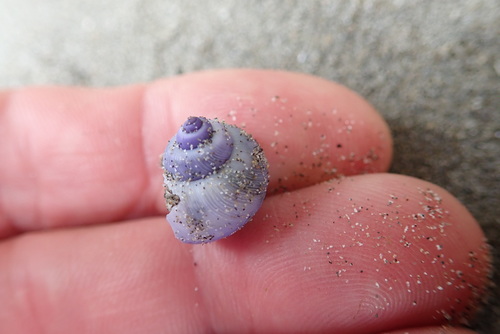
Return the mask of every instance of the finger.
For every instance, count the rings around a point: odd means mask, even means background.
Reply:
[[[192,246],[172,242],[173,236],[160,218],[91,228],[27,235],[4,242],[0,249],[0,323],[7,332],[29,332],[33,325],[52,333],[79,330],[128,333],[133,331],[152,332],[287,332],[371,333],[414,327],[463,322],[473,314],[485,290],[489,269],[489,255],[480,228],[463,206],[442,189],[428,183],[411,178],[393,175],[364,175],[325,183],[270,198],[253,221],[232,237],[212,244]],[[14,270],[3,270],[9,263]]]
[[[55,88],[35,88],[3,93],[0,104],[0,131],[3,139],[0,143],[0,154],[3,162],[0,166],[0,236],[11,235],[15,230],[22,231],[70,225],[100,223],[153,215],[164,211],[159,155],[181,123],[191,114],[218,117],[245,127],[263,146],[270,163],[271,175],[270,194],[284,189],[291,190],[310,185],[334,176],[383,171],[387,169],[391,158],[391,139],[387,126],[376,112],[361,98],[342,86],[317,78],[304,75],[270,71],[218,71],[182,76],[146,85],[109,89]]]

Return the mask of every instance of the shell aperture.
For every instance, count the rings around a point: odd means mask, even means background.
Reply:
[[[253,217],[260,207],[264,199],[269,181],[268,164],[262,149],[254,139],[242,129],[215,119],[209,120],[203,117],[189,117],[176,134],[169,142],[162,157],[166,205],[169,212],[167,218],[178,240],[187,243],[206,243],[224,238],[234,233],[246,224]]]

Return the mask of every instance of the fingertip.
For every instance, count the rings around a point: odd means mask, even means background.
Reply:
[[[206,304],[210,310],[215,302],[219,316],[237,320],[226,323],[235,325],[238,320],[259,322],[261,331],[275,330],[273,321],[289,324],[290,328],[314,328],[318,331],[356,332],[385,330],[447,323],[458,324],[467,322],[480,306],[488,286],[491,267],[489,249],[479,225],[461,204],[442,188],[414,178],[389,174],[372,174],[335,180],[292,192],[271,196],[252,222],[228,239],[193,250],[198,272],[204,278],[205,288],[216,296]],[[240,299],[245,316],[228,308],[228,297]],[[228,291],[220,287],[234,286],[242,289]],[[266,300],[265,306],[257,303],[262,299]]]
[[[387,124],[368,102],[351,90],[339,84],[320,78],[304,74],[269,70],[221,70],[195,73],[157,82],[150,86],[145,96],[146,106],[145,125],[158,134],[163,134],[164,139],[158,140],[158,135],[153,138],[148,146],[158,151],[184,121],[189,115],[202,115],[212,118],[219,118],[242,127],[256,138],[263,148],[270,163],[271,184],[269,193],[296,189],[342,175],[351,175],[387,171],[392,158],[392,138]]]

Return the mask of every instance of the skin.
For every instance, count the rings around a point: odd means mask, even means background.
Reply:
[[[365,100],[342,86],[312,76],[272,71],[232,70],[191,74],[141,85],[103,89],[51,87],[24,88],[0,93],[0,238],[0,333],[285,333],[471,333],[458,327],[473,315],[488,285],[490,258],[483,233],[474,218],[452,195],[435,185],[414,178],[387,173],[392,156],[392,142],[388,126]],[[185,245],[175,239],[166,221],[159,156],[184,119],[191,115],[217,117],[244,127],[262,145],[270,164],[271,181],[264,205],[251,222],[231,237],[206,245]]]

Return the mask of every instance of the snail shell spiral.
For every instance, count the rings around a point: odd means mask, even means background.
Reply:
[[[206,243],[229,236],[241,228],[253,217],[260,207],[264,199],[269,181],[268,164],[262,149],[254,139],[242,129],[215,119],[209,120],[203,117],[189,117],[176,134],[169,142],[162,157],[162,166],[164,170],[164,181],[166,205],[169,212],[167,218],[178,240],[187,243]]]

